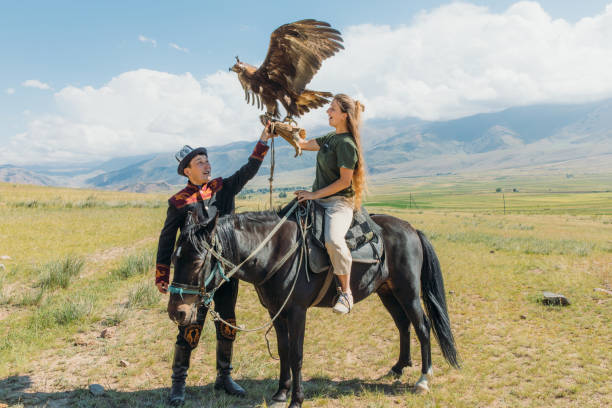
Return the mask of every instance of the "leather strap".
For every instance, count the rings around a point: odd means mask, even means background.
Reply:
[[[331,266],[328,270],[328,272],[322,287],[319,293],[315,299],[310,306],[310,307],[317,306],[321,301],[327,292],[331,284],[334,275],[333,273],[333,269]]]
[[[284,256],[281,260],[276,263],[273,268],[270,269],[263,280],[259,283],[257,284],[258,286],[263,284],[269,280],[285,263],[290,257],[296,251],[300,244],[300,240],[297,240],[291,248]]]

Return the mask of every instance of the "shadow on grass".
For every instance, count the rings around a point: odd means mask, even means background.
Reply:
[[[12,376],[0,380],[0,407],[4,404],[31,407],[166,407],[169,388],[129,391],[106,390],[102,396],[95,396],[86,388],[54,392],[27,392],[31,385],[30,376]],[[185,407],[231,408],[264,407],[264,401],[271,405],[271,397],[276,390],[278,383],[276,379],[266,379],[258,380],[238,379],[239,383],[247,390],[247,398],[232,397],[213,389],[213,383],[203,386],[188,386]],[[345,396],[357,396],[369,393],[381,394],[390,396],[407,394],[413,392],[413,386],[404,383],[383,381],[370,380],[366,381],[355,379],[340,381],[335,381],[325,378],[316,377],[303,382],[306,401],[318,398],[335,399]]]

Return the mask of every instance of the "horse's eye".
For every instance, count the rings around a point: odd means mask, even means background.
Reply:
[[[180,257],[182,248],[183,247],[179,246],[176,251],[175,255],[177,258]]]

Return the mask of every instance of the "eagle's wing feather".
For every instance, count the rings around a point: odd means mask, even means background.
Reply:
[[[339,32],[331,27],[328,23],[310,19],[287,24],[278,28],[272,33],[267,56],[263,63],[256,72],[257,76],[267,78],[278,83],[285,88],[299,94],[303,92],[306,86],[312,79],[315,73],[320,69],[322,61],[344,48],[341,43],[342,39]]]

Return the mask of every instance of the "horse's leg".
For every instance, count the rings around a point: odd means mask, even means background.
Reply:
[[[400,351],[398,361],[390,370],[389,375],[400,378],[404,367],[412,366],[412,362],[410,352],[410,321],[400,304],[391,291],[388,285],[384,284],[376,291],[383,304],[391,315],[399,331],[400,343]]]
[[[425,314],[420,302],[420,293],[419,289],[415,287],[416,282],[409,283],[404,281],[403,285],[398,285],[393,289],[393,293],[414,326],[416,334],[419,340],[421,348],[422,364],[421,376],[415,385],[416,390],[425,392],[428,391],[428,379],[433,373],[431,363],[430,324]]]
[[[272,400],[279,402],[285,402],[287,399],[287,395],[291,387],[291,377],[289,355],[289,332],[286,318],[280,316],[273,322],[277,337],[277,345],[280,362],[280,369],[279,384],[277,392],[273,395]]]
[[[305,329],[306,315],[306,309],[296,306],[290,310],[288,315],[289,335],[289,345],[292,376],[292,396],[289,408],[300,408],[304,399],[304,394],[302,388],[302,379],[301,372],[303,357],[303,345]]]

